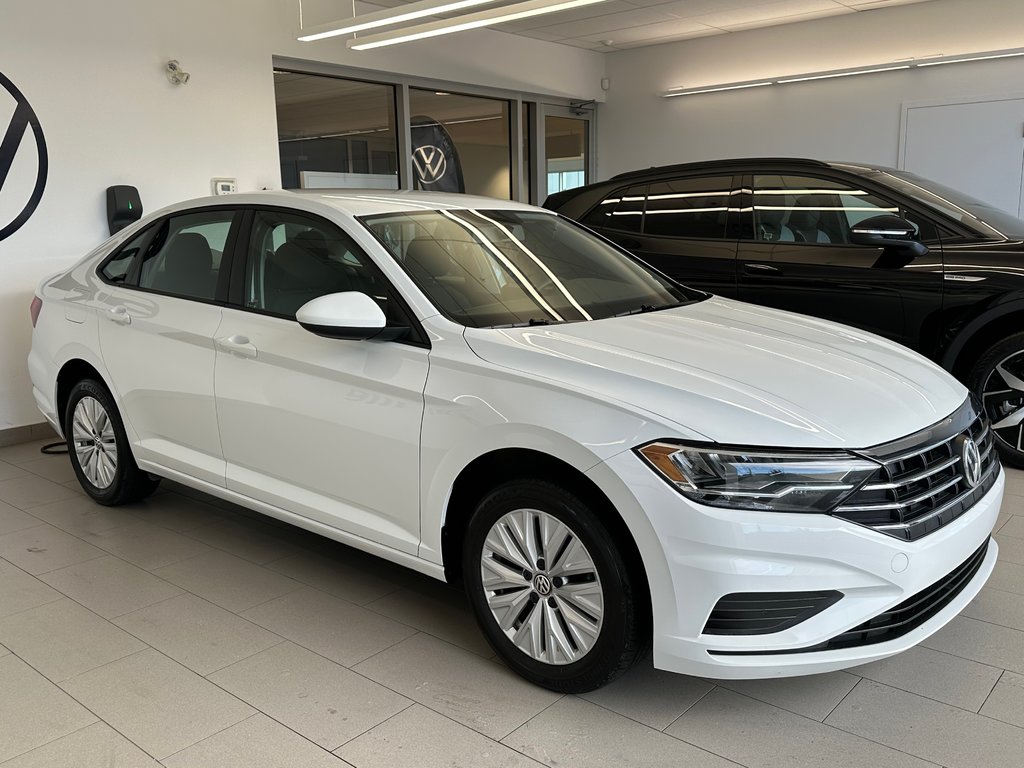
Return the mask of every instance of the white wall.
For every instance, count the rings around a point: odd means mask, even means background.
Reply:
[[[49,153],[49,179],[39,209],[24,227],[0,243],[0,429],[39,422],[24,367],[30,335],[28,308],[35,283],[76,259],[106,238],[104,188],[121,182],[138,186],[148,212],[178,200],[205,195],[212,176],[237,177],[240,192],[280,185],[271,56],[279,55],[520,91],[589,99],[599,95],[604,59],[598,54],[484,29],[365,53],[347,51],[343,38],[313,43],[297,43],[298,0],[210,0],[70,2],[66,0],[3,0],[0,15],[0,70],[24,93],[41,121]],[[164,78],[163,65],[173,57],[193,76],[188,86],[174,87]],[[321,0],[320,18],[307,18],[307,24],[328,20]],[[8,115],[0,103],[0,122],[6,131]]]
[[[1024,43],[1024,3],[1019,0],[934,0],[928,2],[698,39],[609,54],[606,66],[612,85],[599,111],[599,177],[652,165],[741,156],[784,155],[897,164],[901,104],[906,101],[1024,92],[1024,59],[1013,59],[936,67],[667,99],[658,94],[675,86],[693,87],[895,61],[908,58],[1022,47]]]

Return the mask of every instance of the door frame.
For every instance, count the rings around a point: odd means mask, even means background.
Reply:
[[[547,103],[537,101],[531,113],[530,129],[533,136],[530,145],[530,162],[531,174],[529,194],[531,203],[541,205],[547,197],[546,164],[545,117],[562,117],[584,121],[587,125],[587,138],[586,183],[595,182],[597,173],[596,150],[597,145],[596,134],[596,103],[589,107]]]

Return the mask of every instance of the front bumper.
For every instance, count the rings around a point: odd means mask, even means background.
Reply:
[[[801,648],[816,647],[898,605],[944,578],[979,550],[994,529],[1006,481],[1001,470],[992,488],[967,512],[939,530],[914,541],[905,541],[832,516],[737,511],[711,508],[692,503],[672,489],[628,450],[605,464],[625,484],[654,535],[637,537],[648,570],[654,616],[654,665],[661,669],[699,676],[739,679],[790,676],[832,671],[884,658],[912,647],[945,625],[973,599],[991,574],[999,549],[993,540],[976,572],[949,603],[919,626],[893,640],[834,650],[799,652]],[[726,594],[756,592],[805,592],[827,590],[843,592],[843,598],[823,611],[790,628],[769,634],[737,636],[703,634],[704,625],[717,602]]]

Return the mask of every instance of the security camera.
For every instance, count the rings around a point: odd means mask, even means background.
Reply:
[[[169,60],[166,65],[167,75],[170,82],[176,85],[183,85],[188,83],[190,79],[190,74],[184,71],[177,60]]]

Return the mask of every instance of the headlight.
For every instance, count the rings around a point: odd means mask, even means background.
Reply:
[[[879,468],[878,464],[844,452],[775,451],[765,452],[761,449],[695,447],[656,441],[636,449],[640,456],[687,498],[704,505],[747,510],[812,513],[828,513],[855,491]]]

